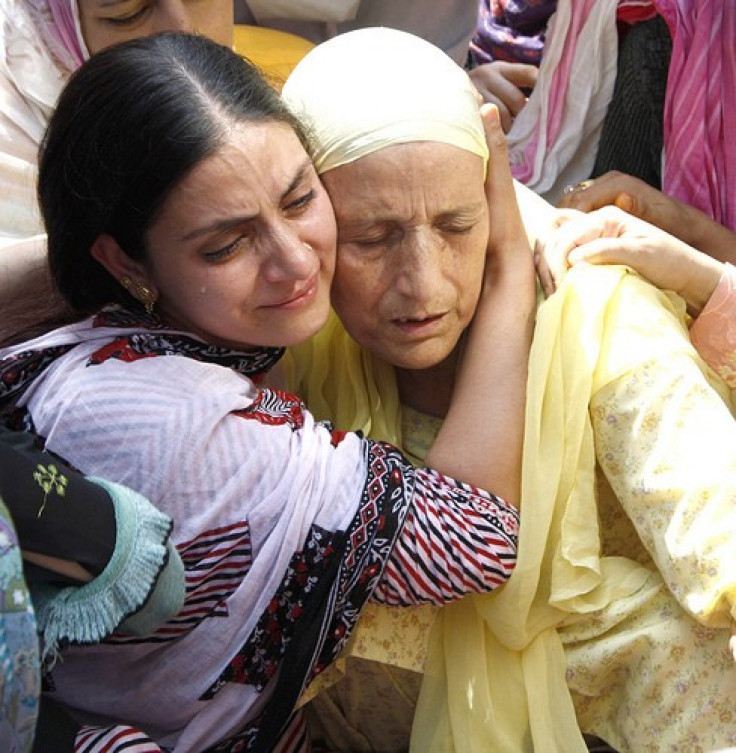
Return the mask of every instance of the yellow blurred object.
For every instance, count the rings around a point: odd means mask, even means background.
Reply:
[[[234,34],[234,50],[244,56],[261,68],[279,90],[293,69],[306,53],[314,47],[313,43],[296,35],[268,28],[249,25],[236,24]]]

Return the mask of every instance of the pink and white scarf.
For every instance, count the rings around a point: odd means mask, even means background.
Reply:
[[[77,0],[26,0],[28,9],[49,49],[57,59],[69,71],[73,71],[78,67],[90,56],[82,35]]]

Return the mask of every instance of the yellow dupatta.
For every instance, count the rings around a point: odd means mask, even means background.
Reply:
[[[412,751],[424,753],[525,752],[584,753],[585,749],[565,677],[566,659],[557,628],[618,602],[624,602],[644,587],[653,570],[624,557],[601,557],[595,482],[595,446],[588,404],[595,393],[638,366],[690,348],[684,304],[676,297],[657,290],[623,267],[582,267],[569,274],[558,292],[539,307],[528,382],[522,493],[522,519],[517,567],[507,585],[490,594],[469,597],[439,609],[429,646],[424,679],[412,733]],[[400,413],[393,375],[354,345],[334,321],[322,340],[290,355],[292,382],[319,416],[331,418],[339,428],[362,428],[371,436],[400,442]],[[616,336],[623,328],[638,329],[629,341]]]

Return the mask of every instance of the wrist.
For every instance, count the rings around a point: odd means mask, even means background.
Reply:
[[[686,301],[692,314],[697,317],[705,307],[719,283],[724,270],[724,264],[708,256],[703,255],[702,263],[698,265],[688,283],[687,289],[682,292],[682,296]]]

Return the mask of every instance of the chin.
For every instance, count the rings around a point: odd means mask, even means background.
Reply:
[[[450,347],[439,349],[435,348],[399,350],[392,351],[381,354],[377,354],[384,360],[396,368],[407,370],[418,371],[431,369],[445,362],[452,353],[455,348]]]
[[[279,338],[279,345],[287,347],[298,345],[305,342],[315,336],[325,325],[329,314],[329,309],[326,309],[323,315],[318,315],[296,323],[283,333],[282,337]]]

